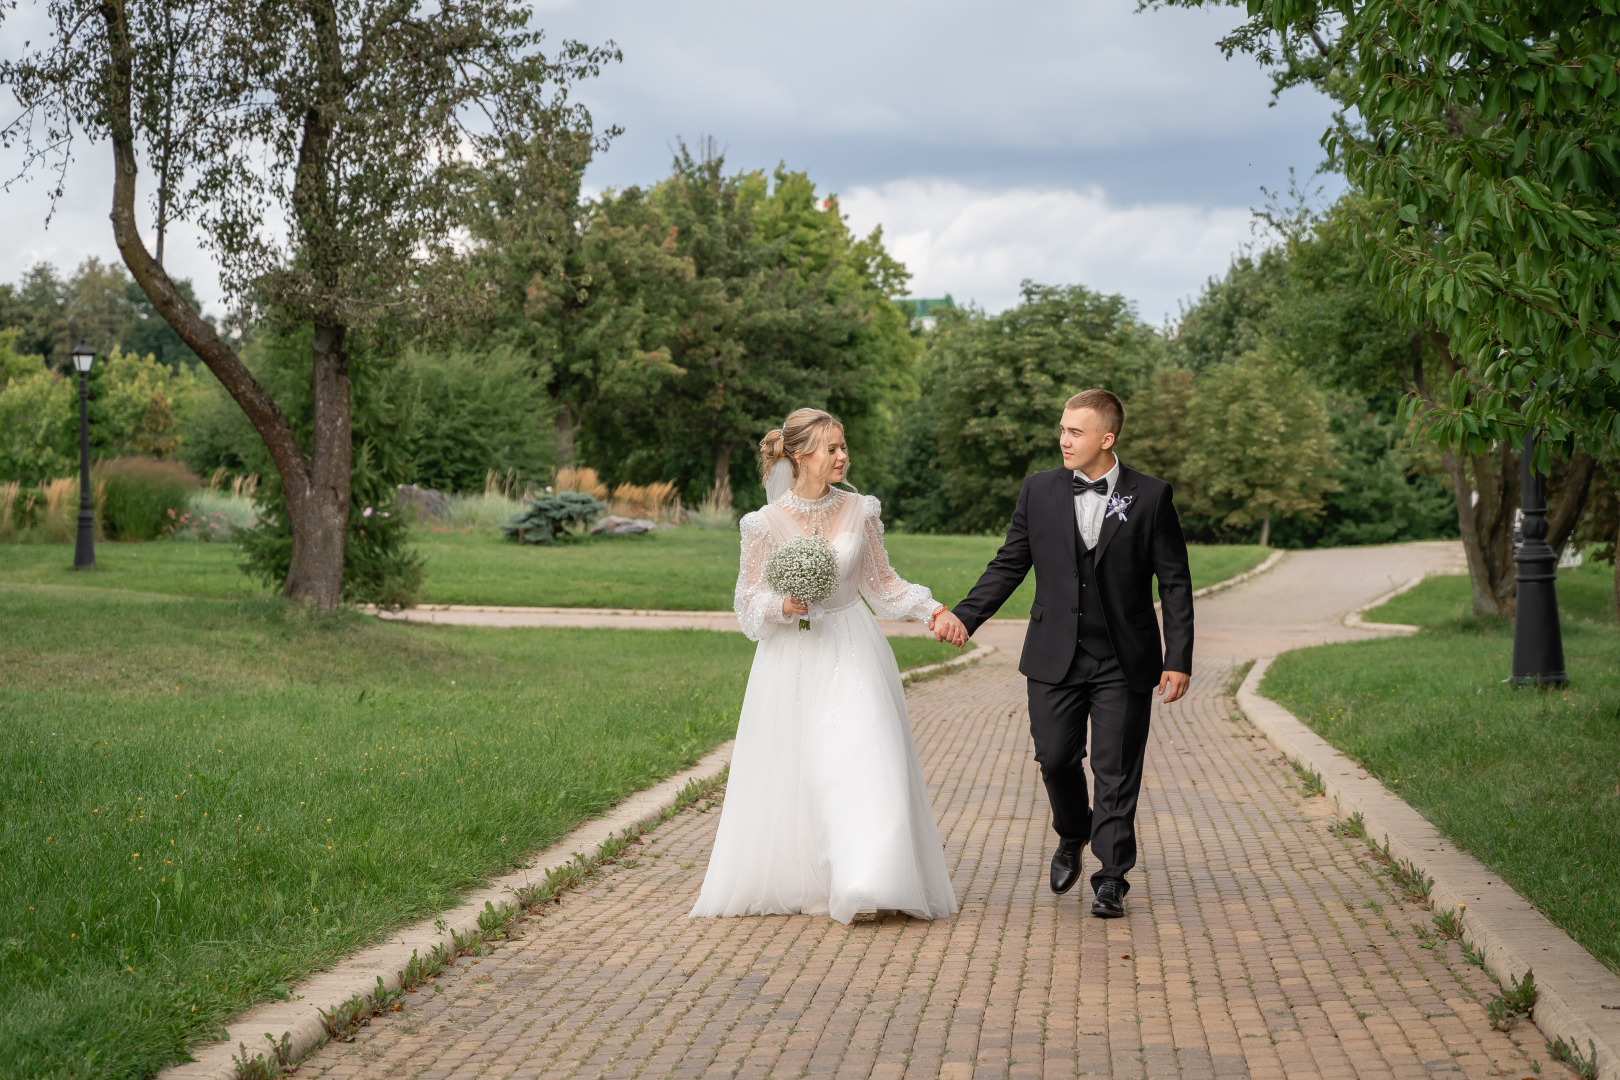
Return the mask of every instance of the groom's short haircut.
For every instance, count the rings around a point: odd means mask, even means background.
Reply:
[[[1072,396],[1065,404],[1065,410],[1091,410],[1100,418],[1105,429],[1118,437],[1122,430],[1125,417],[1125,410],[1119,398],[1109,390],[1098,388],[1083,391]]]

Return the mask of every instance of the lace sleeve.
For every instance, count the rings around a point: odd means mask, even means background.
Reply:
[[[884,531],[880,516],[881,504],[875,496],[861,496],[865,504],[865,540],[860,573],[860,591],[879,618],[908,619],[925,622],[937,606],[928,587],[907,582],[894,571],[889,561],[883,539]]]
[[[771,591],[765,580],[766,566],[773,548],[768,524],[755,512],[743,516],[739,523],[741,534],[740,568],[734,598],[734,609],[743,633],[751,640],[759,642],[772,626],[785,625],[788,620],[782,614],[783,595]]]

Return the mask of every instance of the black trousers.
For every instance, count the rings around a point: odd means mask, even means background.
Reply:
[[[1152,692],[1131,692],[1115,658],[1098,659],[1077,648],[1075,659],[1061,683],[1028,682],[1031,732],[1053,814],[1053,827],[1063,841],[1076,845],[1087,842],[1101,866],[1091,878],[1093,889],[1104,877],[1124,881],[1137,860],[1135,818],[1149,728]],[[1087,754],[1087,716],[1090,720],[1092,770],[1096,785],[1095,798],[1089,800],[1083,762]]]

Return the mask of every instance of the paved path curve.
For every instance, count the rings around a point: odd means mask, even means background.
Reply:
[[[1051,832],[1027,732],[1023,684],[1016,673],[1017,626],[991,628],[1005,650],[958,674],[912,686],[907,698],[963,913],[931,924],[898,917],[850,928],[813,916],[688,921],[719,813],[698,808],[661,827],[638,853],[522,926],[522,936],[479,958],[463,958],[431,987],[406,995],[403,1010],[312,1056],[301,1075],[323,1077],[953,1077],[1385,1078],[1521,1076],[1566,1076],[1530,1024],[1496,1032],[1482,1010],[1495,985],[1450,942],[1428,943],[1415,932],[1429,913],[1404,904],[1357,845],[1334,836],[1323,799],[1308,800],[1266,740],[1234,713],[1225,687],[1234,660],[1306,643],[1367,635],[1343,626],[1344,615],[1412,576],[1453,567],[1456,549],[1445,544],[1292,554],[1268,575],[1199,603],[1199,655],[1190,696],[1156,712],[1140,813],[1143,858],[1123,921],[1089,919],[1075,895],[1055,898],[1044,885]]]

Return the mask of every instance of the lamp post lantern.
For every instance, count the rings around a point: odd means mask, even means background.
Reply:
[[[1522,686],[1556,686],[1568,683],[1563,654],[1555,586],[1558,556],[1547,542],[1546,477],[1533,468],[1535,437],[1529,430],[1524,435],[1521,459],[1522,541],[1515,555],[1517,591],[1511,683]]]
[[[90,569],[95,567],[95,555],[93,534],[94,520],[92,507],[88,437],[88,401],[87,378],[96,353],[82,339],[70,353],[75,368],[79,374],[80,421],[80,500],[74,566],[76,570]]]

